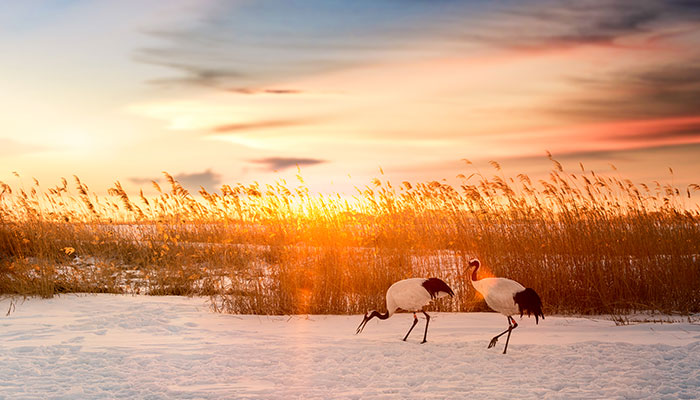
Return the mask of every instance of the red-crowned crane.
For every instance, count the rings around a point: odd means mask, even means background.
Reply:
[[[469,262],[469,267],[475,267],[470,277],[470,280],[473,286],[484,298],[488,306],[494,310],[506,316],[508,320],[508,329],[492,338],[487,348],[491,348],[496,345],[498,338],[507,333],[508,334],[503,354],[506,354],[507,349],[510,336],[513,329],[517,328],[518,324],[511,316],[519,313],[522,318],[524,312],[529,316],[534,313],[537,325],[540,316],[544,320],[544,315],[542,311],[542,303],[538,294],[532,288],[526,288],[518,282],[504,278],[489,278],[477,279],[477,272],[480,266],[480,261],[475,259]]]
[[[429,320],[430,316],[422,308],[427,305],[434,299],[444,297],[448,295],[454,298],[454,293],[450,287],[443,281],[437,278],[408,278],[394,283],[386,292],[386,300],[387,312],[382,314],[375,310],[368,311],[364,316],[363,320],[357,328],[356,334],[361,333],[366,325],[372,318],[376,317],[383,320],[387,319],[391,316],[399,309],[412,312],[414,317],[413,323],[403,340],[406,340],[418,321],[416,312],[422,311],[426,318],[426,324],[424,336],[422,343],[426,343]]]

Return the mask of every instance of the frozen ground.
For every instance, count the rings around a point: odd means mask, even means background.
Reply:
[[[644,324],[617,327],[611,321],[579,318],[549,317],[538,325],[526,317],[512,335],[508,355],[502,355],[503,341],[494,349],[485,348],[492,336],[505,328],[506,317],[490,313],[458,314],[433,313],[427,343],[422,345],[423,319],[407,342],[401,341],[412,320],[411,314],[398,314],[386,321],[371,321],[361,335],[353,335],[362,316],[267,317],[223,315],[210,312],[205,300],[194,298],[103,295],[66,295],[49,300],[31,299],[17,305],[9,316],[4,316],[10,300],[0,302],[0,399],[172,398],[263,398],[267,399],[322,398],[383,399],[425,398],[560,398],[564,399],[587,398],[700,398],[700,325],[688,323]]]

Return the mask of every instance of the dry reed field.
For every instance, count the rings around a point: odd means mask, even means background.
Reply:
[[[540,293],[548,313],[619,314],[642,310],[687,314],[700,312],[700,214],[693,193],[700,190],[696,184],[681,188],[655,183],[638,185],[624,178],[599,175],[580,166],[580,172],[568,172],[550,156],[553,167],[547,180],[532,181],[528,176],[505,177],[498,162],[491,162],[493,177],[477,172],[458,176],[461,183],[453,186],[442,181],[394,184],[379,177],[350,197],[333,194],[311,194],[300,175],[293,185],[281,180],[273,185],[248,184],[224,185],[214,194],[203,190],[193,196],[167,173],[168,190],[153,182],[159,196],[129,196],[117,181],[107,196],[93,195],[78,177],[44,190],[36,179],[30,187],[13,187],[0,182],[0,295],[45,296],[70,292],[144,293],[155,295],[211,295],[213,307],[224,312],[262,314],[335,314],[360,313],[383,304],[384,293],[393,281],[414,276],[439,276],[454,288],[457,299],[440,301],[432,308],[447,311],[486,310],[486,306],[470,287],[465,267],[471,257],[479,257],[488,272],[516,280]]]

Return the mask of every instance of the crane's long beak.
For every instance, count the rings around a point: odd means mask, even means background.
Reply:
[[[365,313],[363,320],[358,327],[356,331],[356,334],[358,334],[362,332],[367,323],[371,318],[366,314]]]

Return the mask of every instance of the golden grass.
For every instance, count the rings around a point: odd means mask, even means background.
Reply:
[[[700,214],[691,201],[698,185],[681,188],[658,184],[635,184],[628,180],[584,171],[570,174],[550,156],[553,166],[549,179],[533,182],[529,176],[504,177],[498,162],[492,162],[496,175],[489,178],[478,172],[460,177],[459,186],[437,181],[396,185],[378,178],[349,198],[338,195],[311,195],[302,178],[294,186],[281,181],[273,185],[248,184],[224,185],[217,194],[201,191],[194,197],[167,173],[168,191],[153,182],[159,196],[129,196],[117,181],[107,197],[96,196],[75,176],[75,193],[64,179],[60,185],[43,191],[36,179],[30,189],[14,189],[0,182],[0,294],[51,296],[63,292],[136,292],[160,295],[210,295],[216,309],[237,313],[276,314],[313,313],[359,313],[383,306],[384,291],[396,280],[414,276],[438,276],[449,282],[457,295],[455,301],[443,300],[433,307],[441,310],[466,311],[486,309],[469,284],[464,265],[476,256],[493,275],[512,278],[539,291],[548,313],[596,313],[615,314],[641,310],[686,313],[700,312]]]

